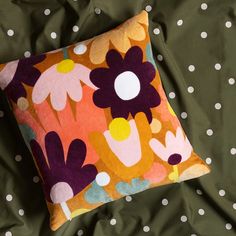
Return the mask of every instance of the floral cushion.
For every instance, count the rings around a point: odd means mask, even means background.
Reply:
[[[51,217],[51,227],[54,231],[65,222],[76,216],[89,211],[103,204],[125,196],[136,193],[155,186],[178,182],[200,176],[209,172],[208,168],[194,151],[181,126],[164,93],[158,72],[153,59],[148,31],[148,14],[144,11],[113,30],[88,40],[45,54],[22,59],[0,65],[0,86],[5,92],[9,100],[25,141],[32,153],[41,178],[46,200]]]

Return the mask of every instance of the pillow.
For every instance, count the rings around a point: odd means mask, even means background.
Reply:
[[[25,141],[32,153],[41,178],[47,204],[50,214],[50,223],[52,230],[58,229],[62,224],[76,216],[89,211],[107,202],[157,186],[178,182],[197,177],[208,173],[209,169],[194,151],[166,97],[153,59],[148,31],[148,14],[143,10],[140,14],[128,20],[117,28],[88,40],[45,54],[22,59],[0,65],[0,86],[7,96]]]

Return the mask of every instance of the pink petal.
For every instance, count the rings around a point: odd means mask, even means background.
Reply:
[[[165,161],[167,161],[169,156],[166,148],[163,144],[156,139],[154,138],[152,138],[149,142],[149,144],[155,154],[160,158]]]

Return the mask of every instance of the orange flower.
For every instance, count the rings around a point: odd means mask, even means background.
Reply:
[[[123,53],[126,53],[131,46],[131,44],[130,40],[141,41],[145,39],[146,37],[146,33],[143,25],[148,25],[148,17],[146,11],[143,11],[142,13],[129,20],[120,26],[115,29],[105,33],[98,36],[92,41],[89,55],[90,59],[93,64],[99,64],[103,62],[104,62],[106,54],[109,51],[110,41],[116,49]]]

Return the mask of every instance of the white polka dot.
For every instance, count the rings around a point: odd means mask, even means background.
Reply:
[[[101,14],[101,9],[99,8],[96,8],[94,9],[95,13],[96,14],[98,15]]]
[[[12,236],[12,233],[9,231],[8,230],[5,234],[5,236]]]
[[[236,148],[231,148],[230,151],[231,154],[234,155],[236,154]]]
[[[76,45],[74,49],[73,50],[75,54],[80,55],[84,54],[87,50],[87,46],[85,44],[81,43],[77,45]]]
[[[195,71],[195,66],[193,65],[189,65],[188,68],[189,71],[191,72]]]
[[[125,198],[127,202],[131,202],[132,201],[132,197],[130,196],[126,196]]]
[[[233,209],[236,210],[236,203],[233,203]]]
[[[24,214],[24,210],[23,209],[19,209],[18,213],[19,213],[20,216],[23,216]]]
[[[234,78],[230,78],[228,81],[228,82],[230,85],[234,85],[235,83],[235,79]]]
[[[37,183],[41,180],[40,179],[38,176],[34,176],[33,178],[33,182],[36,183]]]
[[[191,234],[191,236],[198,236],[195,234]]]
[[[180,220],[183,222],[187,222],[187,216],[183,215],[184,216],[181,216]]]
[[[194,92],[194,88],[191,86],[190,85],[187,89],[188,93],[193,93]]]
[[[20,162],[22,160],[22,156],[20,155],[16,155],[15,157],[15,161]]]
[[[150,227],[148,226],[144,226],[143,229],[144,232],[149,232],[150,231]]]
[[[225,194],[225,190],[221,189],[220,191],[219,189],[219,194],[221,197],[225,196],[226,192]]]
[[[4,117],[4,113],[1,109],[0,112],[0,118]]]
[[[201,190],[200,189],[196,189],[196,193],[199,195],[202,195],[203,194]]]
[[[231,28],[232,26],[232,22],[231,21],[227,21],[225,24],[226,28]]]
[[[175,97],[175,93],[174,92],[170,92],[169,94],[169,98],[174,99]]]
[[[159,61],[163,61],[163,56],[160,54],[157,55],[157,60]]]
[[[180,26],[184,25],[183,24],[183,20],[181,19],[177,21],[177,25]]]
[[[206,157],[206,162],[209,166],[212,162],[212,159],[209,157],[207,159]]]
[[[215,66],[216,71],[217,70],[221,70],[221,64],[220,63],[216,63]]]
[[[14,35],[14,30],[10,29],[7,31],[7,35],[10,36],[10,37]]]
[[[130,71],[127,71],[123,72],[117,76],[114,83],[114,87],[115,91],[119,98],[120,98],[125,101],[131,100],[138,96],[139,92],[140,94],[141,86],[140,81],[137,75],[134,73]]]
[[[186,119],[188,115],[187,114],[186,112],[182,112],[181,114],[181,118],[184,119]]]
[[[204,10],[205,10],[209,7],[208,6],[206,3],[202,3],[201,5],[201,9]]]
[[[225,226],[225,227],[227,230],[231,230],[232,229],[232,225],[229,223],[228,222]]]
[[[212,136],[213,134],[213,130],[211,129],[207,129],[206,133],[207,133],[208,136]]]
[[[44,13],[46,16],[50,15],[51,12],[50,9],[46,9],[45,8]]]
[[[215,105],[215,109],[218,110],[220,110],[222,106],[221,105],[220,103],[216,103]]]
[[[162,199],[162,205],[166,206],[167,204],[168,206],[168,200],[166,199]]]
[[[51,36],[52,39],[56,39],[57,38],[57,34],[55,32],[51,32],[50,36]]]
[[[96,181],[99,186],[104,186],[108,185],[110,181],[110,177],[107,172],[102,172],[98,173],[96,177]]]
[[[202,215],[206,214],[205,213],[204,209],[199,209],[198,212],[198,214],[202,216]]]
[[[154,28],[153,33],[156,35],[160,34],[160,29],[158,28]]]
[[[72,28],[73,32],[78,32],[79,31],[79,27],[76,25],[75,24]]]
[[[84,232],[83,231],[82,229],[81,229],[77,231],[77,236],[82,236]]]
[[[25,57],[27,58],[31,56],[31,55],[30,51],[25,51],[24,54]]]
[[[145,8],[146,11],[149,12],[152,10],[152,6],[151,5],[147,5]]]
[[[114,218],[110,220],[110,224],[112,225],[116,225],[117,222],[116,219],[115,220]]]
[[[205,32],[201,32],[201,38],[205,39],[206,37],[207,39],[207,33]]]
[[[6,197],[6,200],[10,202],[11,201],[13,200],[13,196],[10,194],[9,193]]]

